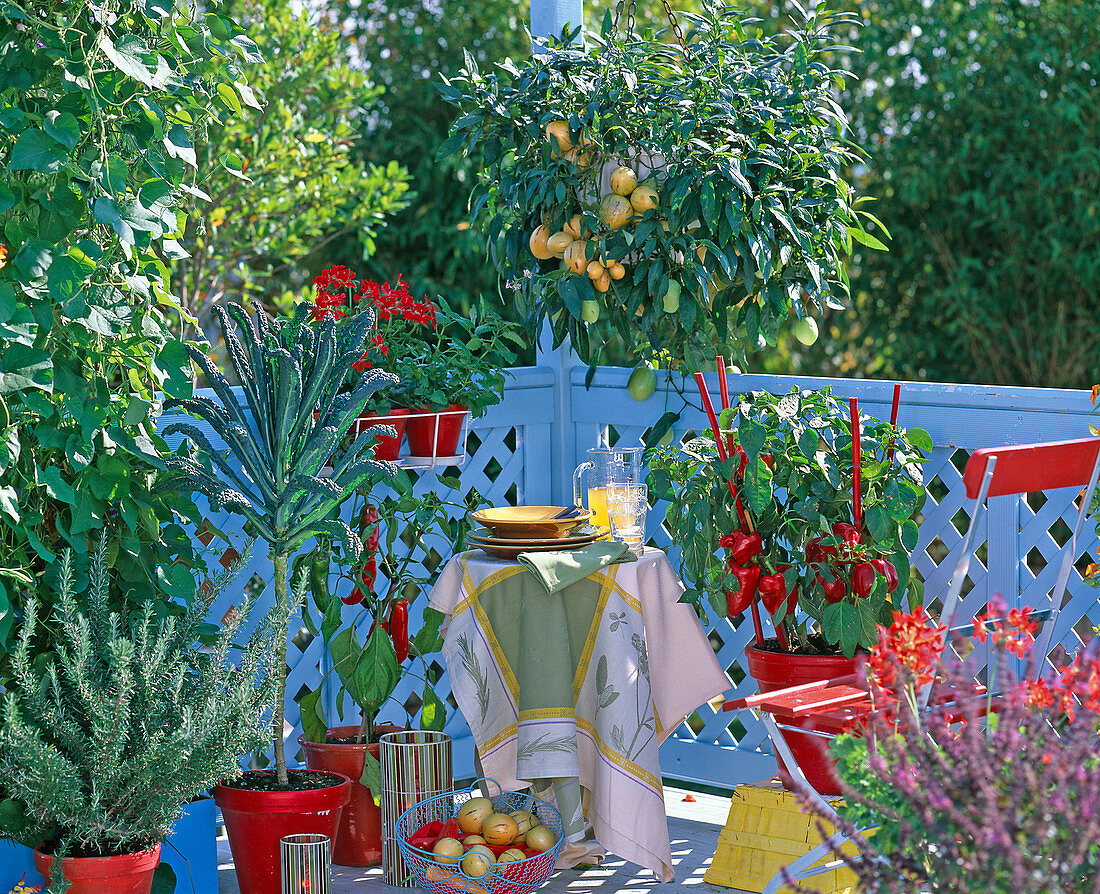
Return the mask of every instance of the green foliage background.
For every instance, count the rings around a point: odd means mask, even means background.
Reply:
[[[850,61],[861,81],[840,101],[851,114],[855,139],[871,153],[860,191],[878,197],[872,208],[893,232],[890,252],[858,255],[850,272],[855,312],[834,314],[830,337],[794,359],[795,370],[849,375],[1083,388],[1096,381],[1095,359],[1100,343],[1100,22],[1095,4],[1068,0],[935,0],[867,0],[857,5],[864,24],[852,41],[862,52]],[[784,364],[776,357],[768,366],[780,372]]]

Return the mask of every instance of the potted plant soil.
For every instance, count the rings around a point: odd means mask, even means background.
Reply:
[[[0,717],[0,775],[5,779],[4,834],[34,848],[35,866],[56,893],[68,882],[70,894],[148,894],[160,860],[161,845],[182,805],[236,770],[238,757],[262,742],[275,681],[268,675],[286,620],[277,608],[264,618],[231,663],[227,655],[239,645],[250,602],[210,638],[204,618],[215,597],[247,559],[247,552],[229,571],[201,590],[194,603],[181,616],[165,616],[151,599],[142,609],[116,614],[109,603],[108,544],[104,536],[93,554],[88,577],[78,579],[71,551],[61,556],[55,613],[47,618],[36,599],[29,602],[18,634]],[[51,627],[56,649],[36,661],[31,644],[45,626]]]
[[[468,511],[478,506],[445,502],[432,492],[415,498],[407,473],[401,472],[391,481],[399,496],[384,498],[377,507],[367,502],[359,513],[359,533],[365,545],[363,562],[338,578],[330,590],[330,544],[323,542],[296,561],[310,565],[312,604],[323,618],[319,628],[306,612],[306,624],[323,639],[332,657],[332,669],[340,681],[339,704],[345,693],[351,697],[361,718],[358,725],[329,727],[321,703],[324,681],[300,699],[304,734],[298,739],[310,768],[336,771],[353,778],[351,799],[343,814],[333,846],[333,863],[366,867],[382,861],[382,834],[379,736],[403,730],[403,726],[379,724],[376,718],[405,673],[416,674],[417,664],[424,684],[420,717],[422,729],[443,730],[447,710],[433,688],[434,672],[425,657],[441,648],[439,631],[442,615],[427,606],[416,637],[408,637],[409,599],[428,591],[438,573],[424,570],[429,548],[449,554],[461,546],[469,528]]]
[[[294,319],[269,320],[262,312],[250,317],[241,306],[230,304],[216,308],[232,369],[242,385],[243,405],[213,362],[197,348],[189,346],[193,360],[201,367],[218,400],[198,398],[166,402],[204,420],[229,449],[217,451],[204,434],[191,424],[177,421],[165,427],[164,434],[184,433],[197,453],[216,466],[216,473],[181,451],[160,463],[174,474],[171,485],[206,495],[214,508],[243,514],[248,528],[268,543],[278,609],[287,616],[291,613],[289,560],[311,536],[333,539],[350,562],[359,561],[363,546],[358,534],[338,518],[339,508],[356,490],[393,475],[397,467],[372,457],[371,448],[379,427],[368,428],[342,450],[341,443],[372,395],[396,380],[384,371],[369,369],[357,377],[350,393],[342,390],[374,329],[374,315],[370,310],[355,315],[338,330],[331,315],[310,325],[303,307]],[[350,797],[351,781],[343,775],[287,768],[284,738],[287,638],[285,633],[278,641],[273,719],[274,769],[235,774],[216,787],[214,794],[225,821],[243,894],[279,894],[279,839],[291,833],[320,833],[334,838],[341,811]],[[296,605],[309,583],[303,574],[295,582]]]
[[[877,641],[878,625],[888,625],[905,592],[911,606],[923,601],[923,584],[911,576],[908,555],[918,539],[914,517],[926,499],[919,465],[932,450],[931,438],[921,429],[907,430],[863,416],[853,403],[845,410],[828,391],[795,391],[781,396],[759,391],[741,396],[713,422],[713,429],[680,448],[659,448],[651,455],[649,480],[655,496],[670,501],[664,524],[681,548],[681,576],[687,587],[686,597],[705,613],[704,602],[731,621],[750,611],[756,636],[746,650],[747,669],[763,691],[853,673],[860,656]],[[783,733],[803,770],[819,793],[839,792],[823,740],[807,734]]]

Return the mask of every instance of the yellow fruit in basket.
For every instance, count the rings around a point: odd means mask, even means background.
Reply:
[[[564,255],[564,259],[572,272],[579,275],[585,273],[589,262],[587,256],[587,249],[588,241],[579,239],[572,242],[567,248]]]
[[[631,220],[634,212],[629,201],[621,195],[611,194],[603,198],[601,202],[599,216],[609,228],[615,230],[620,228]]]
[[[657,191],[650,186],[640,185],[630,194],[630,201],[633,208],[639,213],[643,213],[648,210],[659,208],[659,199]]]
[[[574,240],[571,234],[564,231],[560,231],[551,235],[548,239],[547,246],[552,255],[558,258],[562,258],[566,249]]]
[[[548,246],[548,240],[551,235],[549,229],[546,225],[541,225],[533,231],[529,241],[529,245],[531,252],[537,259],[544,260],[550,259],[553,255]]]
[[[544,852],[553,848],[556,844],[557,840],[553,832],[547,827],[543,825],[538,825],[529,830],[525,837],[526,845],[528,848]]]
[[[483,797],[475,797],[466,801],[460,808],[456,817],[459,827],[465,834],[482,834],[482,825],[487,817],[494,813],[494,808],[491,800]]]
[[[638,185],[637,173],[627,166],[619,166],[612,171],[610,178],[610,185],[613,192],[624,197],[630,196]]]
[[[581,215],[575,213],[564,227],[563,231],[573,236],[574,240],[584,239],[587,235]]]
[[[517,838],[526,834],[534,825],[538,824],[529,812],[522,810],[514,810],[510,815],[517,825],[517,831],[516,836]]]
[[[502,853],[497,859],[497,863],[504,863],[517,862],[526,859],[526,856],[523,851],[517,848],[510,848]]]
[[[552,143],[556,142],[557,150],[552,152],[552,157],[556,158],[568,152],[573,146],[569,126],[567,122],[563,120],[556,120],[547,124],[545,132],[547,137]]]
[[[626,269],[622,263],[616,260],[607,266],[607,269],[611,279],[618,281],[624,278],[626,273]]]
[[[495,813],[485,820],[481,834],[485,837],[487,844],[498,846],[512,843],[516,836],[518,827],[516,822],[511,816],[501,813]]]
[[[461,862],[462,871],[468,876],[472,878],[479,878],[485,876],[491,869],[494,859],[478,851],[471,851],[465,855]]]
[[[448,890],[459,894],[463,892],[467,894],[489,894],[487,887],[470,882],[460,874],[457,865],[454,871],[433,866],[429,866],[425,873],[429,882],[441,886],[436,890]]]
[[[486,856],[492,863],[496,860],[495,855],[491,849],[484,844],[475,844],[467,850],[467,854],[476,853]]]
[[[432,852],[440,863],[453,864],[457,864],[462,857],[464,852],[463,844],[455,838],[442,838],[432,847]]]
[[[476,845],[483,845],[486,843],[484,838],[479,834],[471,834],[462,839],[462,843],[466,848],[470,848]]]

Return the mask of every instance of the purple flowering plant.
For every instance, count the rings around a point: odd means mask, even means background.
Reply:
[[[943,892],[1100,894],[1100,639],[1080,651],[1068,664],[1033,679],[1036,658],[1032,651],[1036,626],[1026,610],[1007,613],[995,606],[975,620],[974,640],[959,639],[952,649],[944,649],[944,628],[929,626],[923,614],[895,614],[895,623],[884,629],[865,671],[875,707],[858,728],[836,739],[831,747],[846,793],[838,830],[849,837],[869,828],[860,859],[840,855],[858,877],[860,892]],[[976,646],[988,643],[998,697],[979,694],[918,711],[917,691],[927,681],[962,692],[974,692]],[[1017,677],[1012,671],[1022,664],[1026,672]]]

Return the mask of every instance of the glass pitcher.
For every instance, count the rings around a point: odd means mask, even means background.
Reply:
[[[621,483],[639,483],[643,481],[641,463],[644,447],[613,447],[602,446],[587,450],[589,459],[575,469],[573,481],[573,500],[575,505],[588,508],[593,514],[590,523],[602,527],[610,527],[607,505],[607,489],[609,485]],[[587,472],[587,487],[586,500],[582,503],[582,479]]]

